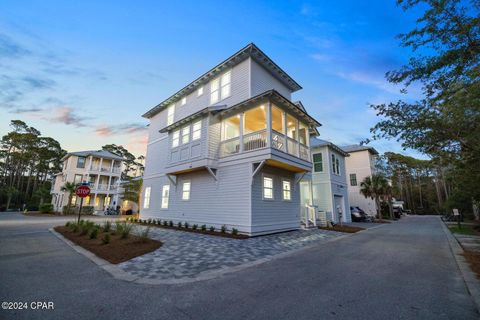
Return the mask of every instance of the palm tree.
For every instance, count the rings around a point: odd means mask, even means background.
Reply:
[[[42,188],[38,189],[34,192],[35,196],[39,198],[39,205],[42,205],[45,199],[47,199],[50,195],[50,190],[46,188]]]
[[[67,212],[70,213],[71,204],[73,196],[77,186],[75,183],[71,182],[67,182],[63,185],[65,186],[62,186],[61,191],[70,193],[69,194],[67,208]]]
[[[372,176],[366,178],[361,182],[360,187],[360,193],[364,195],[366,199],[369,197],[375,200],[376,205],[377,209],[377,215],[380,220],[381,218],[381,212],[380,201],[387,193],[389,185],[388,180],[382,175],[377,174],[373,174]]]

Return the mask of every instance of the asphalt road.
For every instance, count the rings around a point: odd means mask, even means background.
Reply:
[[[46,230],[54,224],[63,224],[65,220],[54,218],[23,217],[19,214],[0,213],[0,301],[30,302],[34,301],[53,302],[55,310],[0,310],[0,319],[260,319],[463,319],[480,319],[479,315],[468,293],[453,257],[438,217],[407,217],[398,222],[376,228],[254,267],[206,281],[179,285],[141,285],[116,280],[83,256],[77,253]]]

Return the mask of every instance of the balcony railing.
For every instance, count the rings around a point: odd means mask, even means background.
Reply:
[[[121,167],[113,167],[113,172],[116,173],[120,173],[121,171]]]
[[[243,151],[248,151],[257,149],[264,148],[267,146],[267,135],[266,130],[261,130],[244,135],[243,140]]]
[[[98,184],[97,190],[107,190],[108,188],[108,184]]]
[[[276,149],[284,151],[285,149],[285,136],[282,134],[274,130],[272,132],[272,147]]]
[[[310,161],[310,156],[309,147],[302,144],[299,144],[299,157],[304,160],[309,161]]]
[[[223,157],[234,154],[239,153],[240,149],[240,139],[241,138],[238,137],[230,139],[221,142],[220,147],[220,157]]]

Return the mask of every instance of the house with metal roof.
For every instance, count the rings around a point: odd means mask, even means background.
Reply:
[[[310,140],[310,149],[313,168],[311,174],[307,174],[301,182],[301,203],[305,205],[312,205],[319,213],[317,217],[324,222],[331,221],[335,223],[344,222],[351,222],[345,163],[345,158],[349,156],[346,152],[332,142],[312,137]]]
[[[55,175],[51,190],[52,198],[52,202],[55,211],[62,212],[63,208],[68,205],[69,195],[68,191],[62,191],[62,187],[68,182],[76,184],[88,183],[91,190],[90,196],[84,198],[83,206],[92,206],[95,213],[102,213],[109,206],[115,207],[121,204],[120,182],[122,169],[123,158],[115,154],[105,150],[90,150],[88,151],[83,151],[67,153],[62,159],[62,171]],[[71,207],[75,207],[79,205],[80,198],[75,195],[71,197]]]
[[[345,152],[349,154],[345,161],[346,165],[346,173],[348,177],[348,190],[350,205],[361,209],[371,216],[375,216],[376,214],[377,207],[374,200],[370,198],[365,198],[360,192],[360,185],[363,180],[375,173],[375,164],[378,153],[373,147],[364,145],[350,145],[341,147]]]
[[[299,182],[305,174],[311,171],[312,166],[309,147],[310,137],[318,134],[316,128],[321,124],[310,116],[302,104],[292,101],[292,93],[301,89],[300,85],[255,45],[249,44],[142,115],[150,121],[140,213],[142,220],[148,218],[208,226],[234,228],[245,234],[256,235],[298,229],[301,225]]]

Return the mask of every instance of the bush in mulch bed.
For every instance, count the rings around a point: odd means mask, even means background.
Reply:
[[[464,251],[463,255],[469,264],[473,272],[476,273],[477,278],[480,279],[480,252],[468,250],[464,250]]]
[[[53,229],[69,240],[85,249],[90,251],[99,257],[114,264],[120,263],[156,250],[163,244],[159,241],[147,238],[148,233],[140,236],[129,234],[125,237],[125,231],[128,227],[118,231],[106,227],[110,230],[107,233],[104,229],[105,225],[102,227],[98,225],[92,225],[90,231],[85,233],[85,226],[90,226],[89,222],[82,222],[80,227],[74,222],[70,222],[65,226],[58,226]]]
[[[223,237],[235,239],[246,239],[251,238],[247,235],[243,234],[239,234],[237,229],[233,228],[231,232],[227,232],[226,226],[222,226],[221,231],[216,231],[214,227],[210,226],[208,229],[206,225],[199,226],[200,228],[196,225],[191,226],[187,223],[181,224],[183,223],[179,222],[175,224],[171,221],[163,221],[160,223],[157,222],[156,224],[151,223],[147,220],[139,220],[138,224],[151,226],[159,228],[171,229],[181,231],[210,235]]]
[[[332,227],[318,227],[319,229],[333,231],[348,233],[355,233],[360,231],[365,230],[365,228],[350,226],[345,225],[341,226],[340,225],[336,225]]]

